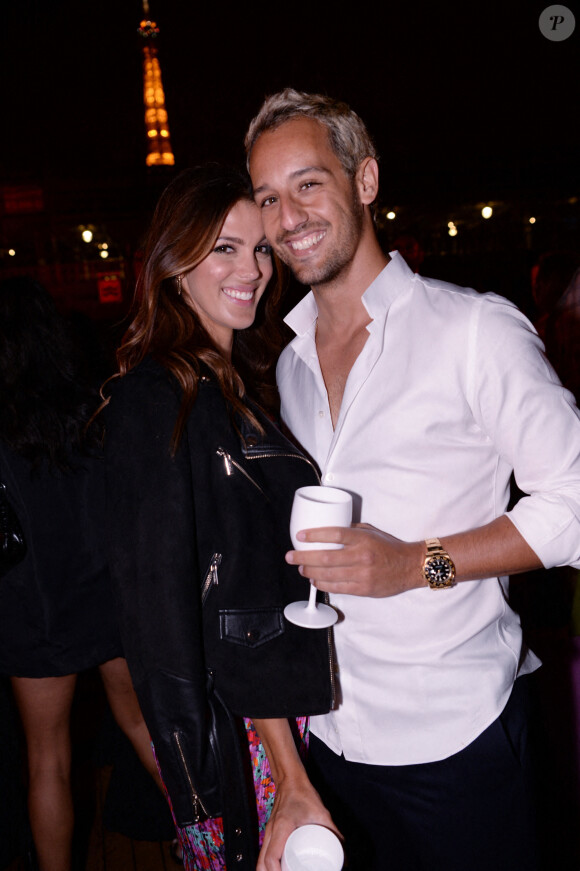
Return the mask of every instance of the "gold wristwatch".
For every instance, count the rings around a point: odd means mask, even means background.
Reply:
[[[436,590],[449,588],[455,585],[455,576],[456,572],[454,563],[437,538],[426,539],[427,553],[422,568],[422,576],[432,590]]]

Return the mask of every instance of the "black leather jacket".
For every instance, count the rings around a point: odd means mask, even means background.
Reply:
[[[319,483],[315,467],[261,414],[265,436],[252,429],[244,419],[233,421],[217,383],[204,377],[176,456],[170,455],[170,442],[182,396],[176,382],[161,366],[148,359],[114,384],[106,416],[105,445],[111,566],[124,649],[142,710],[151,734],[162,773],[179,825],[189,825],[210,816],[223,815],[226,831],[240,832],[235,810],[228,814],[228,796],[243,789],[239,782],[244,776],[231,752],[236,723],[231,716],[290,717],[328,712],[333,703],[332,640],[330,631],[301,629],[285,621],[282,610],[288,602],[308,597],[309,583],[284,561],[284,552],[291,548],[288,527],[293,493],[298,486]],[[239,869],[242,852],[236,846]]]

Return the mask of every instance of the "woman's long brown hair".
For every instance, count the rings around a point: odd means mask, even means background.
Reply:
[[[277,394],[275,382],[275,363],[284,341],[284,328],[278,313],[283,287],[283,266],[274,259],[274,275],[260,301],[254,323],[247,329],[235,331],[231,362],[224,357],[210,337],[193,308],[180,294],[177,277],[191,270],[209,254],[220,234],[224,222],[232,207],[241,200],[252,201],[250,181],[246,174],[235,169],[212,164],[185,170],[175,177],[162,194],[155,210],[145,246],[143,264],[137,283],[132,318],[117,352],[118,376],[123,376],[149,354],[173,375],[183,390],[183,398],[172,441],[172,451],[176,449],[196,398],[203,365],[212,372],[232,409],[259,425],[243,399],[247,394],[272,414],[277,411]]]

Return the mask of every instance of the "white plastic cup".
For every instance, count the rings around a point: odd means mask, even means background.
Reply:
[[[296,550],[317,550],[340,549],[343,545],[334,543],[299,541],[296,537],[296,533],[301,530],[325,527],[345,527],[350,526],[352,519],[352,497],[347,491],[337,488],[321,486],[307,486],[298,489],[295,493],[290,521],[290,534],[293,545]]]
[[[281,862],[282,871],[342,871],[344,860],[344,852],[339,838],[329,829],[320,825],[308,824],[294,830],[287,840]]]

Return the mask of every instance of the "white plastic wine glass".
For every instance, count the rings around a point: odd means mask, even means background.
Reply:
[[[281,862],[282,871],[342,871],[344,860],[344,852],[340,840],[331,830],[320,825],[308,824],[294,830],[287,840]]]
[[[319,550],[340,549],[344,545],[337,543],[299,541],[296,537],[297,531],[314,528],[343,526],[350,526],[352,518],[352,496],[347,492],[337,488],[321,486],[306,486],[298,489],[295,493],[290,522],[290,535],[295,550]],[[311,583],[309,599],[305,601],[298,601],[285,606],[284,615],[289,621],[303,628],[324,628],[333,625],[338,619],[337,612],[330,606],[316,602],[317,588]]]

